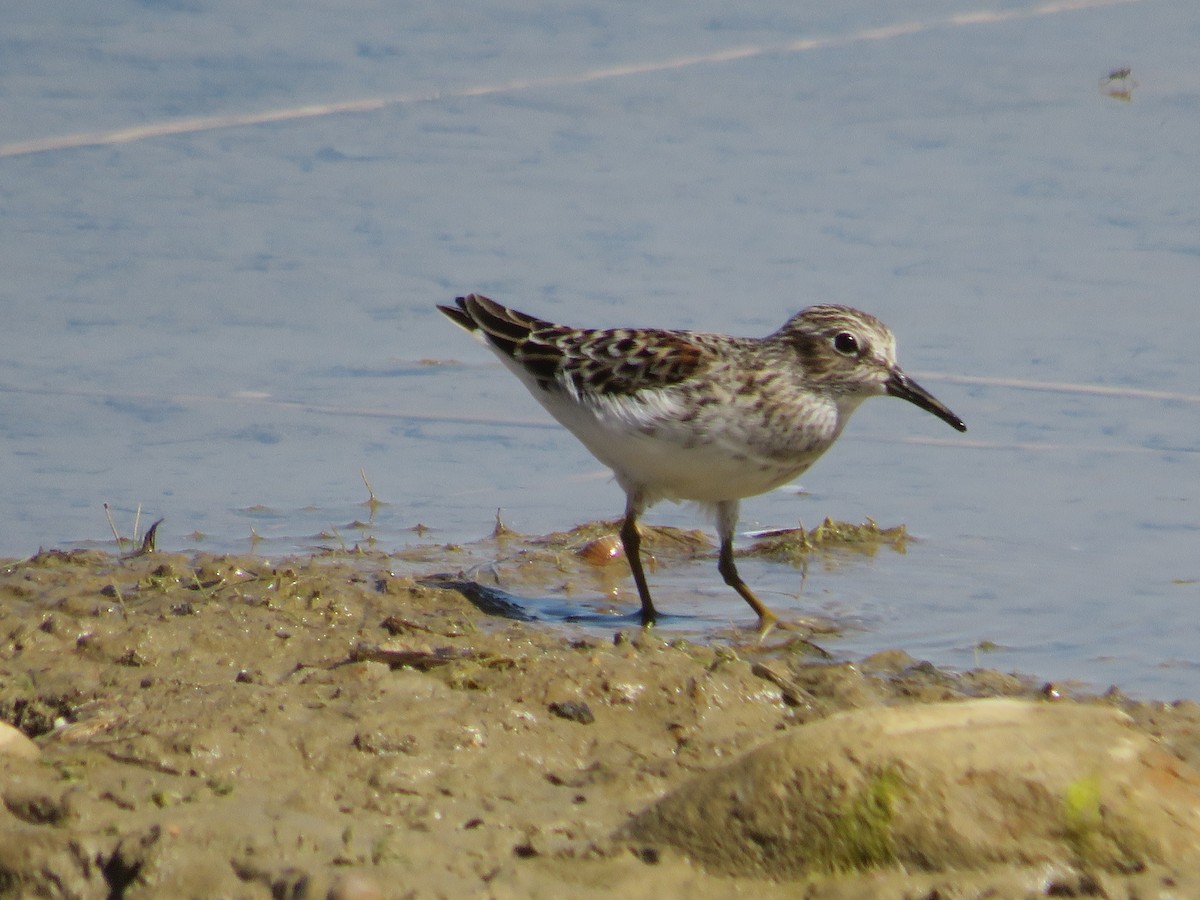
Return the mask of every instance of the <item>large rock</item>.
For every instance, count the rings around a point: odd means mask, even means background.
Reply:
[[[1136,730],[1125,715],[1109,707],[990,699],[965,702],[870,709],[839,714],[803,727],[681,787],[635,818],[619,836],[642,846],[673,846],[714,872],[780,878],[894,865],[929,871],[982,867],[998,863],[1067,865],[1128,873],[1149,862],[1200,859],[1200,775]]]

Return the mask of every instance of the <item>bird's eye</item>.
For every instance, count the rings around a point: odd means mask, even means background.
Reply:
[[[859,351],[859,343],[855,335],[849,332],[843,331],[834,336],[833,342],[834,348],[843,355],[848,356],[856,356]]]

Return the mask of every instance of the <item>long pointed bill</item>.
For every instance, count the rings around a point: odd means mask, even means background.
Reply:
[[[897,368],[893,368],[885,386],[886,394],[906,400],[941,419],[961,433],[967,430],[964,422],[927,391]]]

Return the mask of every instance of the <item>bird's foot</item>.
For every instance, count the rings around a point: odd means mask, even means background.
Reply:
[[[769,634],[777,627],[786,628],[786,626],[782,625],[776,615],[768,610],[766,610],[760,615],[757,632],[758,640],[760,644],[764,642]]]

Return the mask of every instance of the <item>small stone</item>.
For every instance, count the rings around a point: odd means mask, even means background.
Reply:
[[[363,873],[349,873],[340,876],[333,882],[328,891],[326,900],[383,900],[387,896],[381,886],[373,879]]]
[[[548,708],[551,713],[559,717],[585,725],[589,725],[595,722],[594,715],[587,703],[580,701],[551,702]]]
[[[0,756],[7,756],[30,760],[36,759],[41,755],[41,751],[36,744],[17,728],[4,722],[0,722]]]

